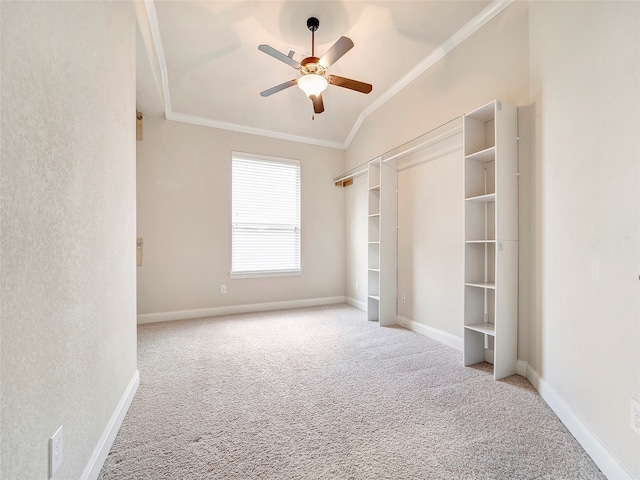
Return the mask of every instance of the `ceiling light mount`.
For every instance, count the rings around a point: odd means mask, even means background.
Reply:
[[[307,27],[311,32],[315,32],[318,29],[319,25],[319,19],[315,17],[309,17],[307,21]]]

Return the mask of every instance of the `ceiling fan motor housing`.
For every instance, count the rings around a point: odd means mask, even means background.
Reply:
[[[299,70],[303,75],[312,74],[316,74],[324,76],[327,69],[320,64],[319,61],[320,59],[316,57],[308,57],[300,62],[301,66]]]

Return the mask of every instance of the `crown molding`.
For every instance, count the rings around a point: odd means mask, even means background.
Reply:
[[[147,56],[156,89],[159,96],[158,98],[161,104],[163,113],[165,108],[164,103],[164,98],[162,94],[162,78],[153,41],[146,8],[143,2],[135,1],[133,3],[139,28],[141,38],[144,44],[145,52]]]
[[[515,0],[495,0],[490,4],[430,54],[373,102],[359,115],[344,143],[344,149],[348,148],[365,119],[379,108],[437,62],[443,58],[451,51],[511,4]]]
[[[166,119],[179,122],[196,125],[220,129],[274,138],[284,140],[338,149],[344,149],[343,143],[335,142],[308,137],[299,136],[280,132],[272,131],[251,127],[212,120],[207,118],[194,116],[175,112],[166,113]]]
[[[144,4],[152,40],[153,41],[156,57],[157,64],[159,68],[161,76],[162,91],[160,92],[163,99],[165,113],[165,117],[171,114],[172,110],[166,61],[160,33],[154,1],[152,0],[144,0]]]
[[[154,0],[144,0],[145,8],[162,81],[162,97],[164,101],[165,119],[191,124],[245,133],[333,148],[346,150],[350,145],[365,119],[418,77],[511,4],[516,0],[495,0],[436,49],[365,109],[358,117],[344,142],[335,142],[277,132],[212,120],[207,118],[173,112],[171,104],[167,69],[155,7]]]

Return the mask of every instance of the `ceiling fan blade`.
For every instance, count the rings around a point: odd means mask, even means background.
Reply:
[[[278,51],[272,47],[268,45],[263,44],[258,47],[259,50],[297,69],[297,68],[301,67],[299,63],[288,56]]]
[[[373,88],[371,84],[366,83],[334,75],[328,75],[328,83],[334,85],[349,89],[363,93],[367,94],[371,92]]]
[[[353,41],[347,37],[341,36],[334,44],[319,60],[319,64],[327,68],[333,64],[352,48],[354,47]]]
[[[314,110],[316,114],[322,113],[324,110],[324,106],[322,96],[320,93],[317,97],[311,98],[313,104]]]
[[[261,96],[266,97],[297,84],[297,79],[293,79],[293,80],[288,81],[273,87],[264,91],[260,93]]]

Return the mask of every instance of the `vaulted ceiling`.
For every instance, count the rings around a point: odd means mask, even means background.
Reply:
[[[137,6],[138,19],[137,108],[147,115],[160,115],[173,120],[341,148],[346,148],[365,117],[509,4],[511,0],[490,2],[486,0],[458,1],[228,1],[146,1]],[[325,111],[314,116],[311,101],[295,86],[266,97],[261,97],[259,92],[300,76],[294,68],[258,50],[258,45],[267,44],[286,55],[292,50],[297,61],[311,54],[311,32],[307,29],[306,22],[313,15],[321,21],[315,34],[316,56],[322,56],[341,35],[351,38],[356,45],[328,69],[329,73],[373,84],[373,91],[368,95],[331,85],[323,94]]]

